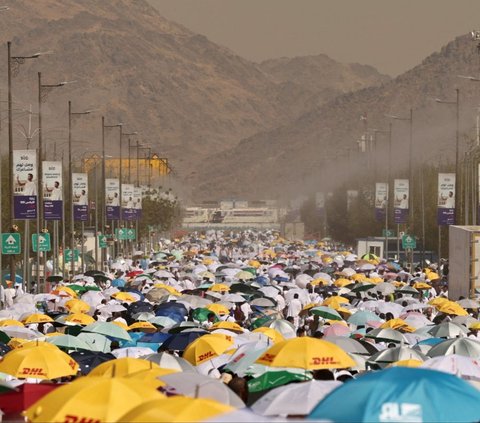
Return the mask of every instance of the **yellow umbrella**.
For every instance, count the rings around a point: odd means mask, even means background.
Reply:
[[[9,326],[15,326],[24,327],[24,324],[21,322],[17,320],[11,319],[7,319],[0,321],[0,327]]]
[[[209,335],[205,335],[198,338],[189,344],[184,351],[183,358],[195,366],[207,361],[222,354],[234,344],[230,337],[224,336],[218,336],[221,334],[211,334]]]
[[[439,279],[440,277],[438,273],[431,271],[426,271],[426,277],[430,280],[432,281],[433,280]]]
[[[134,378],[138,380],[148,380],[153,379],[170,374],[179,372],[180,371],[175,369],[159,368],[153,369],[146,369],[135,372],[125,376],[127,378]],[[160,381],[164,385],[160,385],[162,386],[166,385],[166,382]]]
[[[233,407],[217,402],[212,399],[198,398],[192,398],[180,396],[175,396],[162,400],[156,400],[145,402],[131,410],[116,421],[119,422],[153,423],[160,422],[200,422],[205,421],[234,410]]]
[[[229,330],[235,332],[243,333],[244,329],[237,323],[235,322],[221,321],[212,325],[209,330],[224,329]]]
[[[272,250],[271,249],[268,249],[264,250],[262,254],[268,256],[270,256],[272,258],[276,257],[276,253]]]
[[[224,284],[218,283],[219,284],[214,284],[208,289],[209,291],[220,292],[228,292],[230,291],[230,287]]]
[[[467,311],[458,304],[452,301],[448,301],[448,302],[442,304],[438,306],[437,305],[437,310],[443,313],[448,314],[460,316],[466,316],[468,315]]]
[[[29,315],[24,321],[25,324],[46,323],[49,323],[54,321],[51,317],[45,314],[37,313],[36,313]]]
[[[264,327],[260,327],[252,331],[258,333],[262,333],[273,341],[274,344],[285,341],[285,339],[282,334],[278,331],[272,328]]]
[[[0,372],[8,374],[18,378],[53,379],[66,376],[76,375],[79,367],[77,363],[68,355],[52,345],[48,347],[45,345],[39,345],[30,347],[16,349],[9,352],[5,355],[0,363]]]
[[[140,329],[151,329],[156,330],[156,328],[152,323],[145,321],[138,321],[129,326],[129,330]]]
[[[355,367],[355,363],[345,351],[333,343],[309,337],[299,337],[280,342],[270,348],[257,359],[256,363],[272,367],[286,367],[301,368],[307,370],[328,369]]]
[[[57,287],[54,291],[50,292],[54,295],[63,296],[69,296],[73,298],[77,298],[77,295],[75,291],[68,287],[64,286],[59,286],[61,287]]]
[[[120,377],[124,377],[126,376],[142,370],[151,370],[160,368],[157,364],[147,360],[129,357],[125,357],[104,362],[93,369],[88,375],[88,377],[93,376]]]
[[[335,286],[340,287],[344,287],[344,286],[352,284],[352,281],[348,279],[344,278],[338,278],[334,283]]]
[[[217,303],[214,303],[207,305],[206,308],[211,311],[220,316],[229,314],[229,312],[228,308],[223,305]]]
[[[249,260],[248,263],[249,266],[254,268],[258,268],[262,265],[261,264],[259,261],[255,260]]]
[[[304,310],[310,310],[312,308],[321,305],[318,303],[310,303],[306,305],[301,309]]]
[[[418,367],[422,365],[423,363],[422,361],[414,359],[404,359],[406,360],[402,360],[395,362],[391,363],[386,367]]]
[[[254,279],[255,276],[250,272],[242,270],[236,274],[235,273],[235,278],[242,280],[247,280]]]
[[[165,289],[169,294],[177,296],[181,295],[181,293],[173,287],[162,283],[158,283],[154,285],[154,288],[158,288]]]
[[[24,414],[30,422],[114,422],[131,409],[146,401],[165,398],[162,394],[157,391],[154,385],[145,381],[121,378],[81,377],[71,383],[60,387],[46,395],[26,410]]]
[[[327,306],[329,306],[333,308],[332,306],[340,306],[343,304],[348,304],[349,302],[350,301],[346,298],[341,296],[332,296],[328,298],[322,303],[322,305]]]
[[[383,278],[379,277],[374,277],[372,278],[366,278],[369,279],[372,283],[376,284],[380,283],[384,281]]]
[[[358,274],[355,274],[351,276],[352,280],[357,281],[363,281],[367,278],[366,277],[365,275],[361,273],[356,273]]]
[[[89,311],[91,307],[90,306],[90,305],[83,301],[79,299],[71,299],[65,303],[65,306],[70,313],[85,313]]]
[[[422,282],[416,282],[413,286],[414,288],[418,290],[427,289],[431,289],[431,286],[429,284]]]
[[[428,304],[435,306],[441,305],[441,304],[449,302],[450,301],[446,298],[440,297],[436,297],[428,302]]]
[[[314,279],[309,283],[313,286],[321,285],[326,286],[330,283],[326,280],[322,278],[317,278],[315,279]]]
[[[10,348],[15,349],[19,348],[24,344],[29,342],[29,340],[21,338],[17,338],[13,337],[15,338],[11,338],[9,342],[7,344]]]
[[[95,322],[95,319],[89,315],[82,313],[75,313],[69,315],[65,318],[65,322],[74,323],[80,325],[87,325],[91,324]]]
[[[130,294],[126,292],[118,292],[114,294],[113,293],[112,297],[120,301],[130,302],[134,302],[138,300],[133,296]]]
[[[128,327],[125,323],[118,321],[113,321],[110,323],[114,324],[127,331],[130,330],[129,325]]]
[[[399,330],[410,333],[415,331],[415,328],[412,327],[407,323],[403,320],[399,318],[395,318],[397,319],[392,319],[383,323],[380,327],[381,328],[389,328],[397,330]]]
[[[214,263],[214,260],[210,258],[204,258],[202,261],[203,264],[207,266],[208,266]]]

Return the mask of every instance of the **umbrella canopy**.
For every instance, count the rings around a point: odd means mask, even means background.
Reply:
[[[199,330],[186,332],[185,331],[178,333],[174,334],[162,344],[163,349],[167,350],[180,351],[184,351],[188,345],[192,343],[196,339],[208,333],[200,328]]]
[[[367,322],[372,321],[377,321],[381,322],[382,320],[379,316],[372,312],[370,311],[362,310],[356,312],[349,317],[347,321],[349,322],[347,323],[353,324],[359,326],[365,326]]]
[[[160,368],[170,369],[186,373],[191,372],[196,373],[196,368],[183,358],[172,355],[165,352],[159,353],[151,354],[141,357],[144,359],[150,361],[157,364]]]
[[[401,333],[396,330],[387,328],[387,329],[380,328],[372,330],[365,337],[372,338],[380,342],[392,342],[399,343],[403,342],[408,343],[407,339]]]
[[[183,354],[183,358],[193,365],[197,366],[198,365],[219,356],[233,345],[233,340],[229,337],[219,334],[213,334],[200,337],[187,346]]]
[[[87,332],[100,334],[118,339],[123,340],[131,341],[131,338],[127,331],[121,328],[113,323],[107,322],[98,322],[91,324],[82,329],[82,332]]]
[[[337,311],[330,307],[326,306],[320,306],[312,308],[311,307],[310,311],[312,314],[317,315],[326,319],[333,320],[344,320],[341,316]]]
[[[251,408],[255,413],[265,416],[271,416],[308,415],[319,402],[329,393],[343,383],[339,381],[322,381],[312,380],[307,382],[286,385],[271,390],[264,395],[253,404]]]
[[[346,383],[331,393],[315,407],[309,417],[340,422],[352,421],[363,422],[404,421],[478,421],[480,417],[480,411],[477,406],[480,396],[480,392],[466,382],[450,374],[419,368],[393,367],[383,371],[368,373],[355,380]],[[338,406],[345,403],[347,397],[349,406]]]
[[[355,365],[354,361],[350,358],[346,352],[336,345],[319,339],[308,337],[300,337],[277,343],[266,351],[256,362],[265,365],[272,367],[287,367],[300,368],[308,370],[342,368],[351,367]]]
[[[79,338],[75,337],[71,335],[60,335],[46,338],[46,342],[57,346],[62,348],[74,350],[77,349],[90,350],[91,346],[86,342]]]
[[[158,365],[150,361],[138,358],[122,357],[99,364],[97,367],[90,372],[89,376],[123,377],[142,370],[159,368]]]
[[[296,330],[293,324],[285,320],[281,319],[274,320],[269,320],[261,325],[264,327],[270,328],[275,330],[281,334],[285,339],[291,339],[296,337]]]
[[[421,367],[450,373],[458,376],[464,379],[480,381],[480,362],[476,359],[455,354],[444,356],[439,356],[426,360]]]
[[[372,355],[368,360],[369,365],[377,365],[382,368],[391,363],[407,360],[417,360],[422,362],[428,358],[418,351],[412,349],[404,346],[393,348],[387,348],[386,350],[380,351]]]
[[[97,351],[76,351],[69,354],[79,365],[81,374],[86,375],[97,366],[102,363],[107,361],[114,360],[115,356],[109,353],[105,353]]]
[[[474,358],[480,359],[480,342],[469,338],[457,338],[455,339],[449,339],[434,346],[429,350],[427,355],[430,357],[444,356],[452,354],[456,354]]]
[[[83,326],[90,325],[90,324],[95,323],[95,319],[92,317],[86,314],[80,313],[76,313],[66,316],[64,321],[70,323]]]
[[[176,393],[190,397],[199,398],[213,398],[222,403],[237,408],[242,408],[246,406],[243,402],[227,385],[222,382],[201,374],[195,373],[174,373],[158,377],[169,386],[174,389]]]
[[[374,344],[365,341],[361,341],[353,338],[349,338],[341,336],[326,336],[322,339],[335,344],[342,348],[345,352],[349,353],[365,355],[371,355],[377,353],[378,351]]]
[[[0,363],[0,372],[20,378],[53,379],[66,376],[76,375],[78,369],[78,365],[71,357],[54,346],[47,344],[48,346],[41,344],[41,345],[17,349],[9,352],[5,355]]]
[[[30,422],[50,422],[71,421],[72,416],[81,421],[112,422],[116,421],[129,410],[145,401],[153,399],[166,398],[154,388],[153,384],[147,384],[143,381],[123,378],[82,377],[73,382],[63,386],[50,393],[26,410],[25,414]]]
[[[198,422],[218,416],[234,410],[234,408],[211,399],[201,398],[188,398],[177,396],[179,397],[173,397],[163,400],[148,401],[136,407],[118,419],[117,422],[157,423],[158,422]]]
[[[452,322],[445,322],[435,326],[428,330],[428,333],[435,337],[440,338],[452,338],[465,335],[469,332],[465,327]]]
[[[262,392],[268,390],[294,382],[304,382],[312,379],[311,372],[302,371],[300,372],[293,371],[296,369],[286,370],[276,370],[272,369],[248,381],[248,388],[250,393]]]

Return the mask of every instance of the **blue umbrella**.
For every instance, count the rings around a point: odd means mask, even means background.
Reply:
[[[15,282],[16,284],[20,284],[23,283],[23,278],[19,275],[16,274],[15,277]],[[4,282],[6,280],[11,280],[10,275],[11,274],[5,274],[3,278]]]
[[[429,345],[434,346],[446,340],[442,338],[435,338],[431,337],[433,338],[428,338],[418,342],[416,345]]]
[[[186,308],[183,304],[175,302],[169,302],[161,304],[157,307],[155,312],[156,316],[162,316],[169,317],[178,322],[184,321],[182,320],[189,314]]]
[[[357,326],[365,326],[366,322],[371,321],[382,321],[382,319],[374,313],[369,311],[361,310],[362,311],[358,311],[349,317],[347,321],[348,323],[353,324]]]
[[[187,332],[183,332],[173,335],[162,344],[162,348],[164,348],[167,350],[174,350],[183,351],[191,342],[209,332],[205,331],[191,331]]]
[[[267,285],[269,283],[269,279],[267,277],[263,276],[259,276],[256,278],[256,282],[263,286]]]
[[[480,421],[480,409],[478,405],[480,398],[480,392],[467,382],[451,374],[427,369],[398,367],[385,370],[366,374],[355,380],[348,381],[325,397],[313,410],[307,418],[329,420],[337,422],[388,422],[398,421],[423,422],[432,421],[467,422]]]
[[[159,332],[155,332],[157,333],[148,333],[143,335],[138,341],[144,343],[157,343],[162,344],[168,339],[172,336],[171,334]]]

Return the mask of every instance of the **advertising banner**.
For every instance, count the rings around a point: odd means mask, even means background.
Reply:
[[[394,223],[399,224],[403,224],[408,222],[409,210],[409,179],[394,179]]]
[[[134,190],[133,194],[134,206],[134,210],[135,220],[140,220],[142,216],[142,196],[143,198],[142,192],[142,188],[139,187],[135,187]]]
[[[388,184],[380,182],[375,184],[375,217],[377,221],[385,221],[388,199]]]
[[[455,224],[455,173],[438,173],[438,192],[437,215],[437,223],[442,226]]]
[[[42,166],[43,194],[43,200],[44,216],[45,220],[62,220],[63,216],[63,182],[62,163],[57,161],[44,161]]]
[[[106,218],[110,220],[120,220],[120,203],[119,180],[117,179],[109,178],[105,180],[105,191],[106,197],[105,201],[106,207]]]
[[[73,197],[72,202],[73,200],[74,221],[88,221],[88,174],[84,173],[73,173],[72,177]]]
[[[135,220],[134,196],[134,184],[122,184],[121,191],[122,189],[122,219],[128,221]]]
[[[13,150],[13,168],[14,196],[14,219],[36,219],[37,215],[38,176],[37,163],[37,155],[36,150]]]

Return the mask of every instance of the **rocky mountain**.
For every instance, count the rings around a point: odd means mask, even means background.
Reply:
[[[74,112],[89,109],[97,110],[91,116],[75,119],[73,130],[76,159],[99,149],[101,133],[100,116],[106,116],[106,124],[124,123],[126,132],[139,131],[139,138],[152,146],[152,150],[169,158],[179,178],[188,175],[190,181],[210,166],[210,156],[235,147],[239,141],[261,133],[266,133],[296,118],[312,105],[322,104],[340,92],[383,82],[386,78],[369,68],[355,65],[338,65],[326,57],[305,59],[303,66],[300,59],[269,61],[262,64],[255,64],[163,17],[159,11],[143,0],[61,0],[4,0],[2,4],[10,9],[0,12],[0,38],[4,46],[7,40],[12,40],[12,56],[26,56],[39,51],[52,53],[33,60],[26,60],[13,82],[15,109],[15,148],[23,148],[26,142],[20,132],[28,126],[26,111],[31,105],[34,115],[32,131],[36,128],[37,98],[37,72],[42,71],[42,84],[55,84],[64,80],[76,82],[51,91],[43,106],[43,137],[48,157],[52,158],[55,142],[57,158],[65,151],[67,118],[66,113],[68,99],[72,101]],[[6,47],[0,66],[0,102],[6,99]],[[108,155],[118,154],[118,139],[112,130],[107,130]],[[295,78],[295,68],[304,70],[301,78]],[[6,131],[0,131],[0,135],[5,141]],[[37,138],[33,138],[31,147],[35,146]],[[251,151],[253,161],[257,152]]]
[[[311,110],[316,107],[330,101],[339,95],[358,90],[367,87],[380,85],[390,80],[390,77],[381,74],[372,66],[355,63],[347,64],[340,63],[323,54],[318,55],[289,58],[284,57],[276,59],[271,59],[260,63],[260,68],[266,73],[273,76],[278,83],[279,101],[286,102],[289,106],[290,110],[294,111],[296,115],[300,115]]]
[[[302,115],[294,121],[272,130],[257,134],[242,141],[232,149],[212,157],[210,166],[197,176],[197,181],[208,181],[209,186],[215,186],[218,198],[227,193],[238,197],[265,198],[279,198],[322,189],[329,189],[349,178],[352,186],[358,185],[360,178],[385,179],[389,166],[395,177],[408,177],[410,157],[409,115],[413,108],[413,132],[412,167],[418,170],[423,163],[438,164],[440,169],[451,169],[455,156],[455,114],[456,88],[460,89],[460,158],[471,145],[479,100],[480,84],[458,76],[480,76],[480,71],[476,46],[468,36],[461,36],[428,57],[418,66],[388,82],[342,95]],[[377,153],[368,155],[358,151],[358,142],[367,129],[388,130],[388,123],[392,121],[392,166],[388,165],[388,138],[384,132],[377,132]],[[206,186],[199,183],[197,192],[205,192]],[[436,97],[451,104],[438,104]],[[387,118],[386,114],[394,115],[402,120]]]

